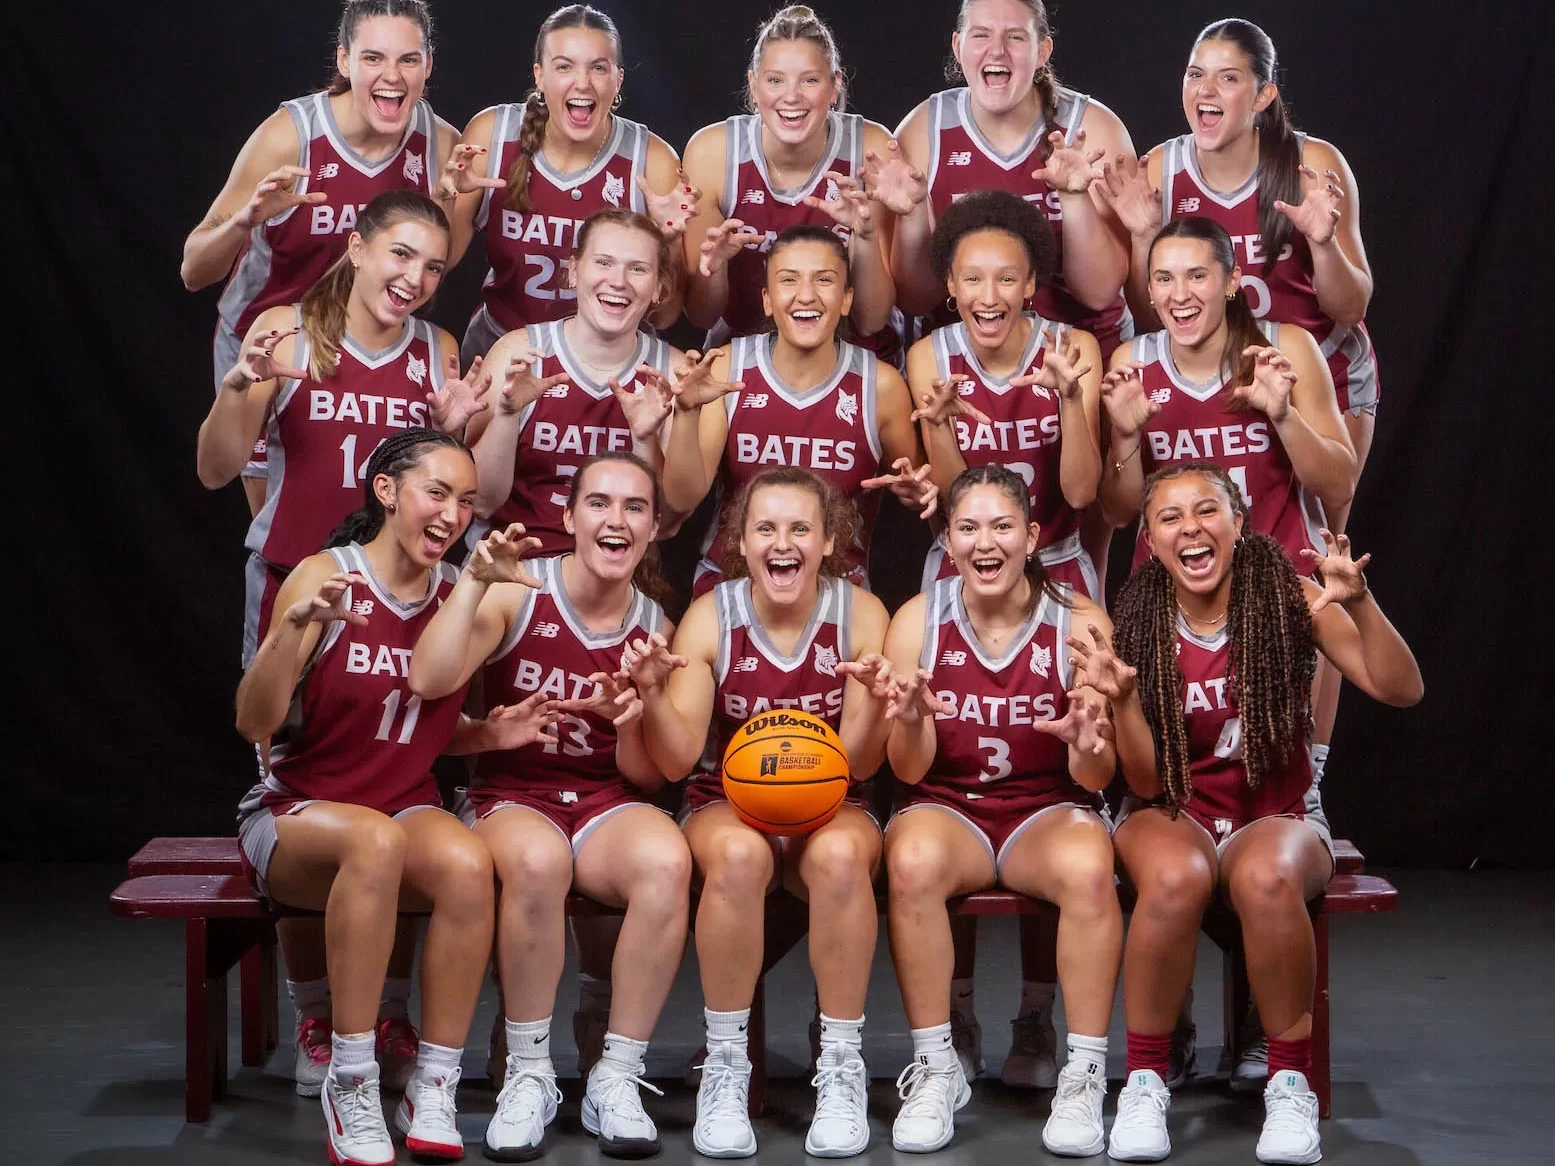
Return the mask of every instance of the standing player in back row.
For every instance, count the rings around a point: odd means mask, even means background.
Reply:
[[[565,264],[576,248],[581,224],[596,211],[618,209],[646,213],[668,237],[677,240],[696,204],[694,193],[678,179],[678,160],[671,147],[641,124],[619,116],[624,73],[621,35],[611,17],[589,5],[574,4],[553,11],[540,26],[533,53],[534,87],[523,102],[495,105],[474,116],[449,162],[440,193],[453,199],[454,259],[461,257],[475,231],[482,232],[489,269],[477,310],[465,334],[462,353],[466,366],[507,332],[570,315],[575,309],[575,291],[565,280]],[[668,327],[679,314],[679,296],[656,305],[650,323]]]
[[[886,332],[896,295],[885,258],[884,217],[862,190],[861,175],[866,152],[884,153],[890,140],[884,127],[844,111],[846,91],[840,56],[831,30],[808,6],[792,5],[776,13],[759,29],[746,78],[750,112],[698,130],[686,147],[685,165],[691,184],[708,194],[701,211],[688,225],[684,241],[689,281],[685,312],[694,325],[710,329],[706,348],[762,330],[765,323],[762,302],[766,258],[780,233],[797,225],[815,225],[834,231],[846,246],[854,298],[849,316],[854,337],[892,361],[898,351],[894,333]]]
[[[432,63],[432,21],[424,0],[347,0],[340,20],[335,73],[327,89],[285,103],[251,134],[207,216],[186,240],[180,274],[186,287],[196,291],[232,273],[220,300],[213,351],[216,386],[239,359],[242,339],[263,311],[299,302],[345,249],[360,212],[378,193],[405,188],[432,194],[437,175],[458,137],[454,128],[436,117],[423,95]],[[253,514],[264,502],[265,455],[262,435],[242,474]]]

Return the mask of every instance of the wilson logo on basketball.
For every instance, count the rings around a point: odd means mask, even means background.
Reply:
[[[831,732],[828,726],[814,720],[785,713],[779,713],[753,718],[743,726],[744,735],[750,736],[771,728],[794,728],[806,730],[817,734],[824,738],[829,736]]]

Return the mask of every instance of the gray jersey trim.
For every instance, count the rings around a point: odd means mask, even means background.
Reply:
[[[878,467],[883,457],[883,452],[878,415],[878,360],[872,352],[847,344],[849,358],[857,365],[861,380],[861,416],[868,444]]]
[[[837,362],[828,378],[820,385],[801,391],[788,384],[777,371],[772,363],[771,354],[776,338],[776,334],[758,334],[747,338],[754,353],[754,363],[771,389],[796,409],[803,410],[827,399],[846,375],[857,368],[856,353],[861,351],[846,342],[839,342]]]
[[[403,354],[413,340],[419,336],[431,343],[430,326],[426,321],[411,317],[406,320],[400,336],[382,349],[371,351],[365,349],[347,333],[343,333],[340,342],[341,350],[350,353],[352,357],[369,369],[376,370],[389,364]],[[437,348],[434,342],[431,347]]]
[[[1002,672],[1014,662],[1019,653],[1025,650],[1034,635],[1043,623],[1058,624],[1052,609],[1058,606],[1050,596],[1044,592],[1033,610],[1009,644],[1000,655],[990,655],[979,640],[964,606],[960,575],[943,581],[952,585],[948,590],[948,614],[972,652],[983,665],[993,672]]]
[[[1215,632],[1209,635],[1202,635],[1191,628],[1187,622],[1185,615],[1179,610],[1177,618],[1177,628],[1180,636],[1209,651],[1217,651],[1226,645],[1228,638],[1228,630],[1224,625]]]
[[[327,91],[313,94],[311,99],[314,124],[344,161],[366,176],[375,177],[380,174],[399,158],[412,135],[419,130],[427,137],[429,154],[437,151],[435,120],[432,116],[430,104],[424,98],[419,100],[400,142],[393,151],[377,162],[370,162],[348,144],[335,119]],[[424,172],[430,174],[433,159],[429,157],[424,160]]]
[[[566,340],[564,327],[565,319],[547,322],[543,326],[544,348],[547,354],[554,355],[575,385],[597,399],[603,400],[613,395],[607,383],[596,380],[585,372],[581,361],[573,352]],[[636,344],[630,357],[614,374],[618,382],[624,384],[630,383],[638,365],[647,362],[652,346],[652,339],[645,333],[638,331]]]
[[[568,628],[581,645],[590,651],[623,645],[644,618],[645,605],[650,601],[633,587],[631,597],[622,625],[606,632],[595,632],[587,627],[573,605],[566,591],[562,570],[563,554],[539,561],[537,565],[545,591],[552,599]]]
[[[488,157],[494,166],[500,161],[503,148],[508,141],[516,139],[520,131],[524,107],[522,103],[504,103],[496,107],[492,135],[488,150]],[[474,227],[477,232],[484,230],[488,222],[493,198],[498,192],[488,188],[483,190],[474,221]],[[488,173],[488,177],[507,177]],[[505,199],[507,193],[505,189],[501,193]]]
[[[746,629],[754,646],[774,667],[790,673],[802,666],[809,656],[811,647],[822,626],[837,619],[838,588],[848,586],[844,581],[829,577],[819,578],[817,602],[805,627],[796,641],[793,656],[786,656],[778,650],[757,618],[751,593],[751,580],[747,577],[718,584],[719,589],[726,588],[731,618],[730,630],[741,627]]]
[[[564,189],[580,186],[595,177],[618,151],[623,140],[631,133],[642,128],[638,124],[613,114],[611,128],[593,158],[580,170],[564,174],[556,170],[546,161],[543,150],[537,150],[531,160],[533,170],[539,173],[554,186]]]
[[[1021,358],[1021,363],[1014,372],[1002,377],[995,377],[982,366],[968,335],[965,323],[960,321],[941,330],[950,333],[946,341],[947,357],[951,354],[960,355],[966,360],[984,386],[1001,397],[1010,391],[1010,381],[1025,372],[1043,346],[1043,331],[1051,322],[1032,312],[1023,313],[1031,325],[1031,332]],[[948,358],[945,369],[943,376],[948,376]]]
[[[537,591],[526,586],[522,588],[522,593],[518,608],[508,629],[484,663],[488,665],[496,663],[510,653],[525,633],[532,619],[536,604]],[[487,694],[489,704],[491,694]]]
[[[431,572],[426,595],[415,601],[403,600],[393,594],[376,576],[362,546],[354,542],[344,547],[329,547],[329,553],[341,564],[342,570],[358,573],[364,577],[372,594],[403,621],[419,615],[434,599],[442,582],[453,582],[458,574],[450,564],[439,562]]]
[[[1177,367],[1172,356],[1168,331],[1162,330],[1138,337],[1132,343],[1132,357],[1145,363],[1158,362],[1166,373],[1173,386],[1195,400],[1202,402],[1210,400],[1225,389],[1225,382],[1218,373],[1210,380],[1199,382],[1187,378]],[[1268,320],[1259,320],[1257,325],[1271,345],[1278,346],[1278,324]]]
[[[731,160],[727,175],[731,189],[736,180],[740,162],[750,161],[760,174],[768,195],[776,202],[791,206],[800,204],[813,190],[827,171],[835,169],[837,157],[842,156],[852,160],[856,152],[855,143],[862,135],[862,116],[855,114],[842,114],[834,111],[827,114],[827,145],[809,174],[795,187],[779,188],[773,182],[760,144],[761,120],[758,114],[738,115],[726,120],[726,155]],[[737,191],[727,196],[736,207],[741,193]],[[731,132],[735,135],[732,148],[727,135]]]

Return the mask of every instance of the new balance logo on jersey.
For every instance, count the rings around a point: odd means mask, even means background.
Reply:
[[[765,201],[765,191],[757,189],[744,191],[739,200],[741,204],[764,205]]]
[[[1201,200],[1197,197],[1188,197],[1178,201],[1176,205],[1176,213],[1179,215],[1191,215],[1197,213],[1201,205]]]
[[[619,208],[621,200],[625,192],[625,184],[624,179],[607,171],[605,174],[601,197],[613,207]]]
[[[825,192],[823,201],[832,202],[841,202],[841,193],[837,182],[833,179],[827,178]]]
[[[365,616],[371,615],[374,609],[374,602],[371,600],[359,600],[352,603],[351,608],[352,612],[358,615]]]
[[[947,650],[941,655],[940,662],[941,666],[961,666],[965,664],[967,657],[967,652],[960,650]]]
[[[406,377],[420,387],[424,387],[427,370],[426,362],[412,353],[407,357],[406,370]]]
[[[957,391],[960,396],[969,397],[975,393],[975,384],[968,380],[960,380],[956,382],[957,386]]]
[[[1038,644],[1033,644],[1030,662],[1030,668],[1033,673],[1045,678],[1049,676],[1052,660],[1052,653],[1048,647]]]
[[[332,179],[338,176],[340,167],[338,163],[330,162],[321,165],[318,170],[316,176],[318,180]]]
[[[543,638],[556,638],[559,634],[560,626],[554,622],[544,622],[536,625],[535,630],[535,634]]]
[[[820,674],[835,678],[838,662],[837,652],[833,647],[817,645],[814,656],[814,668]]]
[[[756,657],[751,656],[747,656],[739,659],[734,666],[735,673],[747,673],[756,671],[758,666],[758,661]]]
[[[953,151],[949,153],[946,162],[947,166],[953,166],[962,167],[970,165],[971,161],[971,153],[968,149],[967,151]]]
[[[422,155],[413,153],[407,153],[402,171],[405,180],[412,184],[419,184],[424,171]]]
[[[1163,386],[1163,387],[1153,390],[1148,394],[1150,401],[1156,404],[1164,405],[1171,399],[1171,390],[1169,386]]]
[[[546,389],[542,397],[554,399],[565,399],[568,395],[569,385],[565,383]]]
[[[740,402],[742,406],[752,409],[758,409],[766,407],[769,402],[769,394],[763,393],[753,393],[741,397]]]
[[[858,413],[858,400],[857,395],[839,390],[837,394],[837,401],[835,411],[837,418],[847,424],[852,425],[857,423]]]

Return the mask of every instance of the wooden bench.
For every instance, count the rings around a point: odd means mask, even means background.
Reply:
[[[239,966],[242,1064],[260,1066],[278,1043],[275,921],[286,915],[305,916],[316,913],[273,910],[258,897],[243,873],[236,838],[156,838],[147,843],[128,862],[129,877],[109,896],[112,913],[128,918],[174,918],[184,920],[186,1000],[186,1118],[193,1123],[209,1120],[212,1102],[224,1095],[227,1078],[227,975]],[[1324,895],[1313,903],[1317,979],[1313,1013],[1313,1085],[1324,1118],[1331,1112],[1329,954],[1328,915],[1397,910],[1397,891],[1384,879],[1364,874],[1364,859],[1351,842],[1340,840],[1335,843],[1337,872]],[[753,1001],[749,1035],[754,1064],[749,1103],[753,1114],[762,1112],[765,1090],[765,974],[805,936],[808,907],[782,891],[769,900],[762,974]],[[1248,992],[1239,934],[1228,912],[1215,912],[1205,926],[1224,952],[1225,1047],[1237,1048],[1237,1031],[1247,1011]],[[965,896],[951,903],[952,915],[1032,915],[1056,910],[1049,904],[1001,890]],[[570,915],[614,915],[620,911],[573,894],[566,907]]]

